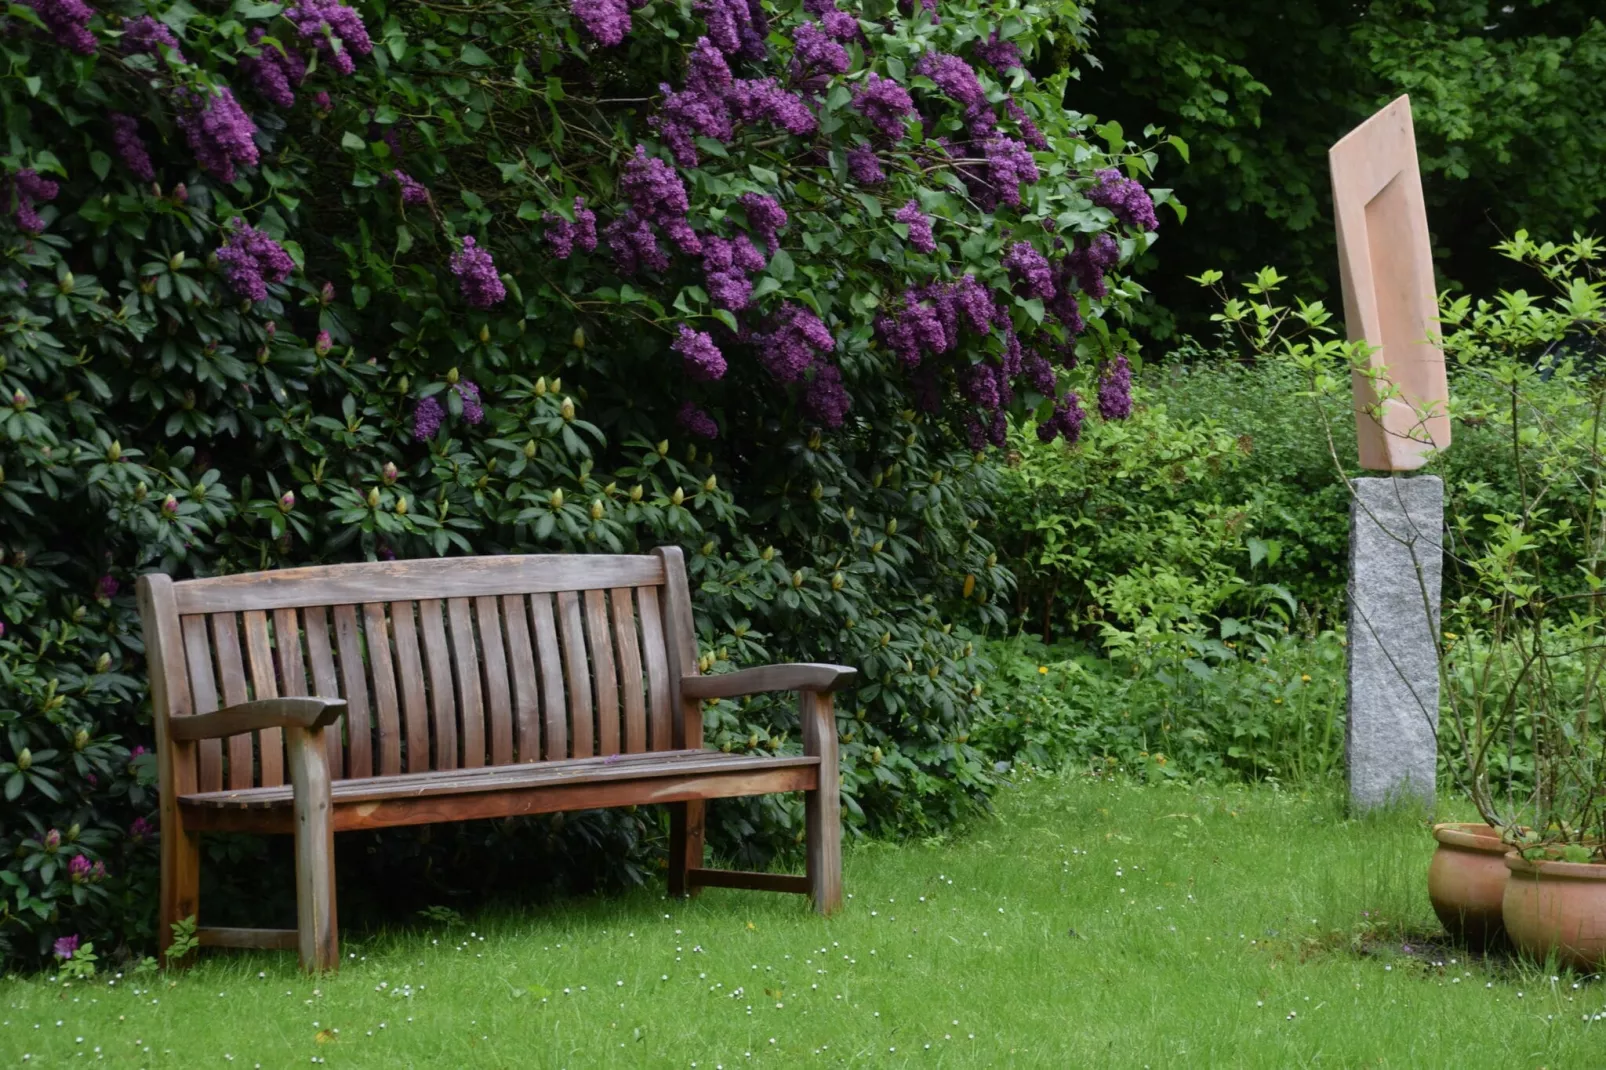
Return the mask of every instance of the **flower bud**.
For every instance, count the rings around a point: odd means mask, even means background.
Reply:
[[[111,662],[111,657],[109,653],[103,652],[99,657],[95,665],[95,671],[98,673],[105,673],[110,668]]]
[[[182,267],[185,261],[185,252],[179,251],[170,258],[168,263],[171,271],[179,271]]]
[[[169,494],[164,499],[162,506],[162,510],[166,515],[170,516],[177,515],[179,508],[179,504],[177,500],[173,495]]]
[[[840,571],[835,571],[832,576],[830,582],[831,589],[834,591],[840,591],[844,585],[845,579],[844,574]]]
[[[849,505],[844,514],[844,519],[850,523],[854,521],[856,513],[855,507]]]
[[[890,644],[891,637],[890,632],[884,632],[880,639],[880,646],[884,648]]]
[[[703,484],[703,490],[706,492],[713,492],[717,487],[717,476],[711,474]]]
[[[53,852],[60,847],[62,840],[61,833],[56,829],[53,828],[47,831],[43,841],[43,846],[47,852]],[[31,754],[29,757],[31,764]],[[19,756],[19,765],[20,761],[21,756]]]
[[[885,527],[885,531],[888,536],[896,535],[897,529],[897,522],[895,518],[888,521]]]
[[[574,347],[581,350],[585,350],[587,339],[583,327],[576,326],[571,337],[571,342]]]
[[[387,462],[382,469],[381,474],[382,481],[387,485],[393,484],[398,477],[398,470],[393,462]]]
[[[479,341],[482,343],[488,343],[490,339],[490,332],[487,324],[482,324],[479,333]]]
[[[591,506],[590,513],[592,520],[601,520],[605,512],[603,501],[599,498],[594,500]]]
[[[156,279],[152,276],[147,276],[141,278],[138,288],[141,293],[147,295],[154,294],[156,287]]]
[[[77,751],[82,751],[90,740],[90,736],[87,730],[80,728],[75,734],[73,740],[74,749]]]
[[[564,497],[562,489],[556,489],[549,497],[549,503],[553,509],[561,509],[564,504]]]
[[[185,183],[181,182],[176,184],[171,191],[171,199],[177,203],[182,204],[188,201],[188,191]]]
[[[812,500],[818,502],[823,496],[823,487],[820,483],[816,482],[811,489],[809,495]]]
[[[819,430],[813,431],[808,440],[808,446],[810,450],[818,451],[822,443],[822,436]]]
[[[15,411],[20,412],[28,408],[29,400],[26,394],[19,387],[12,396],[11,401],[12,406]]]
[[[320,303],[325,306],[333,302],[337,293],[331,281],[325,281],[321,286],[319,295]]]
[[[975,588],[975,578],[974,574],[967,574],[963,583],[962,590],[962,598],[969,599],[973,593]]]
[[[381,501],[381,495],[378,487],[372,487],[367,496],[367,503],[370,508],[377,508]]]
[[[551,391],[555,394],[561,393],[561,377],[554,377],[550,385]]]
[[[879,468],[874,468],[871,474],[871,484],[873,488],[878,488],[882,485],[884,477],[883,471]]]
[[[634,484],[629,493],[629,498],[632,503],[641,502],[643,495],[643,487],[639,484]]]
[[[684,492],[678,485],[670,496],[670,503],[675,506],[680,506],[684,500]]]
[[[145,482],[141,481],[137,483],[134,494],[134,498],[136,502],[141,502],[148,496],[148,487]]]
[[[699,551],[703,557],[712,556],[717,550],[716,544],[712,539],[703,544]]]
[[[296,502],[296,498],[293,491],[286,490],[280,497],[278,503],[279,508],[282,513],[289,513],[294,507]]]
[[[876,746],[872,750],[870,758],[872,764],[880,764],[883,759],[883,753],[880,747]]]
[[[766,546],[760,555],[761,559],[766,562],[773,560],[776,551],[773,546]]]
[[[316,336],[313,349],[316,355],[320,357],[326,356],[332,349],[333,345],[331,335],[326,331],[320,331]]]
[[[58,283],[58,289],[63,294],[71,294],[75,289],[75,277],[71,271],[65,273]]]
[[[996,553],[990,553],[986,559],[986,565],[990,568],[996,567],[998,558]]]
[[[25,747],[17,754],[16,764],[18,769],[24,771],[28,770],[31,766],[32,760],[31,750]]]
[[[666,456],[669,448],[669,443],[667,439],[666,440],[662,440],[656,445],[655,450],[660,457]]]
[[[107,461],[111,463],[116,463],[121,460],[122,450],[119,441],[114,440],[108,448],[105,455]]]
[[[795,590],[802,587],[804,580],[804,576],[801,570],[796,570],[791,577],[791,583]]]
[[[613,497],[617,491],[617,483],[611,480],[603,489],[603,494],[609,497]]]
[[[264,326],[266,336],[270,341],[276,337],[277,330],[276,321],[270,319]]]
[[[445,377],[448,384],[454,386],[460,381],[460,374],[458,369],[454,366],[448,372]]]
[[[395,508],[396,515],[406,516],[408,512],[407,498],[404,496],[399,496]]]
[[[546,378],[542,375],[536,382],[534,386],[534,392],[536,397],[543,397],[548,393],[548,388]]]
[[[884,540],[877,540],[871,547],[873,553],[880,553],[884,547]]]
[[[560,416],[566,422],[570,422],[574,420],[575,416],[575,406],[571,398],[565,397],[560,406]]]

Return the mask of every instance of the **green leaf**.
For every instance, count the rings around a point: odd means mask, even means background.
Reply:
[[[739,331],[739,326],[734,315],[729,311],[722,309],[715,309],[711,314],[733,331]]]
[[[460,53],[460,58],[463,63],[473,66],[489,66],[493,62],[490,56],[480,48],[472,44],[463,44]]]
[[[343,134],[341,140],[342,147],[351,151],[363,151],[367,149],[367,143],[363,138],[349,131]]]
[[[1023,306],[1025,310],[1035,323],[1040,324],[1043,322],[1045,313],[1044,304],[1042,300],[1038,298],[1032,298],[1023,302]]]
[[[546,94],[548,101],[560,101],[566,99],[566,94],[561,77],[549,76],[546,81]]]
[[[771,187],[779,186],[779,178],[775,171],[751,163],[748,169],[755,179]]]
[[[783,282],[789,282],[794,278],[795,266],[789,254],[783,249],[779,249],[772,255],[769,266],[769,272]]]
[[[111,164],[111,159],[106,153],[96,150],[90,152],[90,161],[92,169],[98,178],[104,180],[109,172]]]

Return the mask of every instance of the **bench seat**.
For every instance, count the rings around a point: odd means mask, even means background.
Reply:
[[[333,780],[330,791],[334,831],[341,831],[620,806],[812,790],[818,786],[819,756],[751,756],[706,749],[685,749],[379,777]],[[293,833],[293,788],[288,785],[179,795],[178,804],[186,829],[200,832]]]

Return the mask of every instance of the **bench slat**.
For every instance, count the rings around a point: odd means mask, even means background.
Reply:
[[[650,706],[650,720],[649,749],[663,752],[674,747],[671,710],[670,677],[667,658],[667,650],[657,589],[641,588],[638,592],[638,605],[643,646],[646,660]]]
[[[523,762],[540,761],[540,710],[533,651],[530,640],[528,616],[524,596],[508,595],[500,599],[506,633],[507,649],[512,686],[512,700],[517,760]]]
[[[454,769],[459,767],[456,710],[450,653],[445,631],[442,602],[438,600],[420,600],[418,604],[420,629],[427,666],[434,739],[433,769]]]
[[[615,588],[609,592],[612,609],[624,719],[623,751],[633,754],[646,751],[645,688],[637,627],[631,588]]]
[[[486,730],[481,671],[481,660],[476,646],[470,602],[467,598],[453,598],[447,603],[458,696],[457,708],[461,743],[462,767],[476,768],[486,765]]]
[[[180,615],[272,610],[316,605],[355,604],[425,598],[436,599],[597,589],[663,584],[665,574],[660,562],[649,555],[510,555],[326,565],[191,580],[174,584],[174,593]]]
[[[181,628],[194,711],[198,714],[212,712],[219,708],[217,685],[205,616],[181,617]],[[223,786],[222,741],[217,738],[199,741],[197,783],[202,791],[220,790]]]
[[[537,592],[529,596],[541,680],[543,715],[545,734],[545,760],[564,760],[569,757],[567,725],[565,717],[565,692],[551,595]]]
[[[620,717],[617,673],[605,591],[591,589],[584,594],[586,630],[590,652],[590,660],[596,693],[596,710],[598,730],[598,754],[605,755],[620,753]]]
[[[407,768],[410,773],[431,769],[431,748],[424,672],[419,649],[413,602],[392,602],[390,606],[390,624],[395,650],[395,670],[404,706],[406,730]],[[383,632],[385,621],[385,608],[376,604],[365,608],[371,646],[374,641],[372,637]]]
[[[210,617],[214,653],[223,688],[223,702],[228,705],[238,705],[251,700],[242,659],[238,625],[235,613],[220,613]],[[226,743],[228,760],[228,787],[233,789],[248,788],[255,786],[254,734],[242,733],[228,738]]]
[[[483,677],[491,765],[510,765],[514,761],[512,712],[508,670],[503,640],[501,618],[498,610],[499,600],[495,597],[480,597],[475,600],[475,612],[481,646],[481,669]]]
[[[569,703],[569,734],[572,755],[577,758],[595,756],[594,717],[590,673],[585,645],[579,595],[571,590],[557,593],[558,620],[563,647]]]
[[[272,612],[275,662],[278,670],[280,696],[304,696],[308,694],[300,630],[298,609],[277,609]],[[274,728],[275,755],[283,753],[282,732]]]
[[[246,652],[253,688],[253,697],[259,699],[279,697],[266,612],[252,611],[242,614]],[[277,728],[257,733],[259,771],[256,783],[265,786],[277,786],[284,783],[282,732]]]
[[[339,683],[335,667],[334,648],[330,635],[327,610],[323,607],[310,607],[302,612],[307,658],[311,674],[313,694],[320,697],[340,697],[344,694]],[[341,724],[337,722],[322,733],[332,776],[342,776],[344,767]],[[349,729],[358,722],[354,711],[358,694],[353,694],[347,698],[348,710],[344,719]],[[366,688],[361,691],[362,708],[361,719],[367,721]]]

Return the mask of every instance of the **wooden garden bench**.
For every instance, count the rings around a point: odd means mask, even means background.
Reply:
[[[671,816],[670,893],[687,896],[706,885],[807,893],[823,915],[841,903],[839,778],[832,692],[852,682],[855,669],[799,663],[700,676],[686,569],[680,549],[670,547],[640,556],[503,556],[321,566],[175,582],[159,572],[140,577],[139,597],[150,672],[160,780],[161,834],[160,930],[164,959],[173,940],[172,925],[199,912],[199,834],[213,832],[294,833],[297,930],[197,928],[199,946],[298,948],[304,969],[334,968],[338,961],[333,854],[334,832],[638,804],[669,803]],[[807,877],[704,869],[704,803],[706,799],[793,791],[806,792]],[[703,747],[702,699],[799,690],[803,756],[725,754]]]

